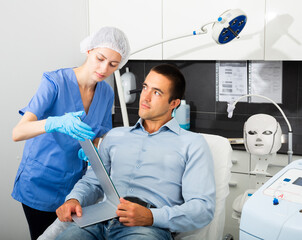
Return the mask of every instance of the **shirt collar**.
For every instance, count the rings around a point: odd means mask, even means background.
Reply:
[[[176,118],[172,118],[171,120],[166,123],[162,126],[161,127],[157,132],[160,132],[164,130],[168,129],[179,135],[181,129],[178,123],[175,119]],[[143,119],[139,118],[139,119],[134,126],[130,128],[130,132],[131,131],[135,129],[140,128],[144,131],[145,131],[143,124]]]

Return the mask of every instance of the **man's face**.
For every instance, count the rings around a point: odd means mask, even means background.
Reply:
[[[244,133],[245,141],[246,148],[249,153],[256,155],[265,155],[277,152],[281,146],[281,131],[280,127],[274,118],[268,115],[264,114],[257,114],[249,118],[245,124],[245,135]]]
[[[174,99],[169,103],[171,84],[170,80],[164,76],[153,71],[151,71],[147,76],[143,84],[143,88],[140,96],[139,115],[142,119],[147,120],[164,120],[171,119],[171,113],[176,104]]]

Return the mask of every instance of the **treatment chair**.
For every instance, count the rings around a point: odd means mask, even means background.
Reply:
[[[175,240],[222,240],[225,220],[225,204],[226,198],[229,193],[229,182],[231,174],[230,170],[232,165],[231,161],[231,157],[232,149],[229,142],[226,138],[216,135],[206,134],[202,134],[206,140],[212,153],[214,164],[214,169],[216,188],[216,207],[213,220],[204,228],[189,232],[181,233],[177,234]],[[53,224],[49,226],[45,232],[37,240],[50,240],[55,239],[57,235],[67,227],[69,223],[62,223],[57,219]]]
[[[204,228],[189,232],[184,233],[180,233],[174,238],[177,240],[198,240],[202,239],[207,240],[223,240],[223,235],[225,220],[225,205],[226,199],[229,193],[229,182],[231,175],[231,165],[232,167],[231,159],[232,149],[229,142],[226,138],[216,135],[206,134],[202,134],[206,140],[212,153],[214,165],[214,169],[216,189],[216,207],[213,220]]]

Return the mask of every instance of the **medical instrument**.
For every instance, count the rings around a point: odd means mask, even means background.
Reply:
[[[160,41],[142,48],[131,53],[130,56],[144,50],[160,44],[172,41],[179,39],[208,33],[206,26],[212,24],[212,38],[219,44],[225,44],[231,41],[235,38],[239,39],[239,35],[245,26],[247,21],[247,17],[243,11],[239,9],[232,9],[226,11],[218,17],[217,21],[213,21],[205,24],[201,26],[200,30],[193,30],[191,33],[176,37]]]
[[[239,39],[239,35],[240,33],[243,29],[244,28],[247,21],[247,16],[239,9],[235,9],[233,10],[229,10],[225,12],[219,17],[217,22],[214,23],[212,36],[215,41],[219,44],[225,44],[231,41],[235,38]]]
[[[188,34],[173,38],[160,41],[142,48],[131,53],[130,56],[134,54],[157,45],[167,42],[172,41],[183,38],[204,34],[208,32],[206,28],[207,25],[212,24],[212,37],[216,43],[221,44],[225,44],[231,41],[236,38],[238,39],[241,32],[245,26],[247,21],[247,16],[242,10],[238,9],[231,9],[226,11],[218,17],[217,21],[207,23],[202,26],[199,30],[195,30]],[[114,71],[117,88],[120,104],[122,116],[124,126],[129,126],[129,122],[126,105],[121,82],[121,78],[119,70]]]
[[[63,133],[68,135],[78,140],[84,141],[86,139],[84,138],[91,139],[95,136],[95,134],[90,126],[80,120],[79,117],[83,115],[84,111],[80,111],[78,112],[74,112],[66,113],[66,114],[62,116],[48,117],[45,124],[45,131],[48,133],[55,132],[55,131]]]
[[[245,193],[241,194],[237,197],[235,199],[232,206],[233,209],[232,218],[237,219],[239,223],[241,218],[242,209],[245,203],[253,194],[260,187],[267,181],[266,177],[272,175],[267,172],[268,165],[274,161],[276,156],[276,152],[280,149],[282,144],[281,141],[282,132],[281,128],[279,124],[274,117],[266,114],[255,114],[248,118],[244,125],[244,144],[247,152],[250,153],[250,157],[256,164],[255,169],[249,173],[251,174],[255,174],[256,183],[253,189],[249,189],[245,191]]]
[[[254,240],[259,239],[282,240],[296,240],[301,239],[302,233],[302,162],[302,158],[289,164],[269,180],[247,200],[243,208],[240,225],[240,240]]]
[[[244,125],[244,144],[246,149],[248,153],[259,156],[263,156],[276,153],[280,149],[282,144],[281,141],[282,131],[280,125],[275,118],[269,115],[265,114],[255,114],[248,118]]]
[[[293,149],[293,134],[292,130],[291,125],[288,120],[282,109],[278,106],[276,102],[275,102],[271,99],[265,96],[253,94],[246,94],[248,95],[244,95],[238,98],[234,101],[233,102],[229,102],[227,105],[228,118],[232,118],[235,107],[239,100],[240,100],[243,98],[249,97],[253,96],[265,99],[267,100],[276,106],[279,111],[280,111],[288,126],[288,152],[287,150],[288,158],[288,163],[291,163],[292,161]]]

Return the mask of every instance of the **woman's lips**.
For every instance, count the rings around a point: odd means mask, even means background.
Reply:
[[[96,72],[97,77],[101,78],[105,78],[105,75],[100,74]]]

